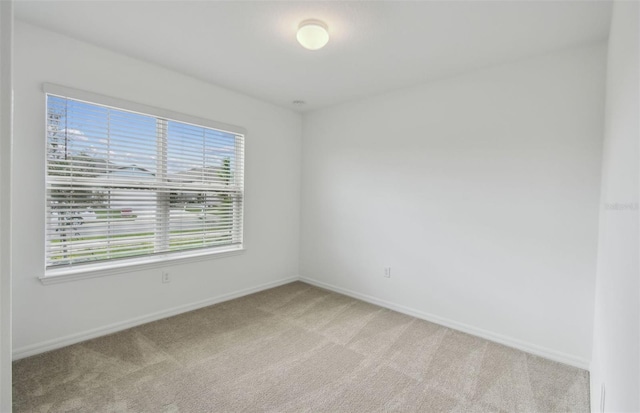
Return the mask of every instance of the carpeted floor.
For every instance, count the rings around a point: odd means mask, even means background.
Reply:
[[[301,283],[296,282],[287,285],[15,362],[13,366],[14,412],[380,412],[588,412],[588,373],[440,326]]]

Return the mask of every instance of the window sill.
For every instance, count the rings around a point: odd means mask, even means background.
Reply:
[[[54,284],[78,280],[101,277],[116,274],[120,274],[149,269],[165,267],[171,265],[176,265],[221,258],[243,254],[245,250],[243,247],[234,247],[227,249],[196,253],[190,253],[162,256],[156,256],[129,260],[118,263],[88,265],[74,268],[56,269],[47,271],[43,277],[39,277],[40,281],[45,285]]]

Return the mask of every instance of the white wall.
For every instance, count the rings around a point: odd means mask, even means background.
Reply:
[[[611,412],[640,411],[640,310],[638,206],[639,198],[639,141],[640,136],[639,119],[640,108],[639,99],[639,8],[637,2],[615,2],[613,11],[608,53],[605,134],[603,153],[601,211],[594,323],[594,347],[591,371],[591,387],[592,411],[600,412],[601,384],[606,384],[605,409]]]
[[[294,112],[255,100],[168,70],[127,57],[20,22],[15,23],[15,164],[13,169],[17,190],[13,199],[14,329],[13,333],[14,355],[19,357],[85,338],[89,334],[98,334],[106,328],[120,328],[129,321],[199,302],[295,277],[298,273],[299,189],[301,116]],[[247,129],[245,181],[245,251],[242,255],[168,267],[172,275],[172,283],[161,284],[159,268],[45,286],[37,279],[44,274],[44,187],[45,131],[44,124],[45,102],[41,87],[43,82],[50,82],[241,126]]]
[[[601,152],[604,108],[605,45],[601,43],[475,72],[384,95],[345,104],[303,116],[301,260],[300,273],[305,279],[443,323],[579,366],[587,367],[591,348]],[[383,267],[392,266],[392,278],[383,278]]]
[[[2,1],[0,5],[0,411],[5,412],[11,411],[12,402],[11,329],[11,294],[10,237],[10,178],[12,127],[12,58],[13,36],[13,1]]]

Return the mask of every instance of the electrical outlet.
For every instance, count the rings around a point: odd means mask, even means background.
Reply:
[[[390,278],[391,276],[391,267],[385,267],[384,270],[384,277],[386,278]]]
[[[167,271],[163,271],[162,274],[162,283],[169,283],[171,281],[169,272]]]

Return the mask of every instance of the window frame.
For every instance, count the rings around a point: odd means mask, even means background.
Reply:
[[[245,252],[244,227],[244,200],[245,196],[244,185],[242,185],[242,201],[239,210],[241,226],[240,233],[243,241],[236,245],[159,253],[151,255],[142,255],[122,259],[98,261],[94,263],[88,263],[48,269],[45,261],[44,275],[39,278],[43,284],[55,283],[73,280],[98,277],[113,274],[123,273],[184,263],[225,257]],[[241,136],[246,144],[246,130],[241,127],[160,108],[113,97],[50,83],[44,83],[42,89],[45,101],[45,126],[47,114],[47,95],[57,96],[99,105],[107,106],[119,110],[134,112],[158,118],[190,124]],[[46,150],[44,155],[45,179],[48,173],[48,158]],[[44,190],[44,212],[46,220],[47,208],[47,191]],[[244,162],[242,166],[243,180],[245,167]],[[243,155],[247,152],[245,146]]]

